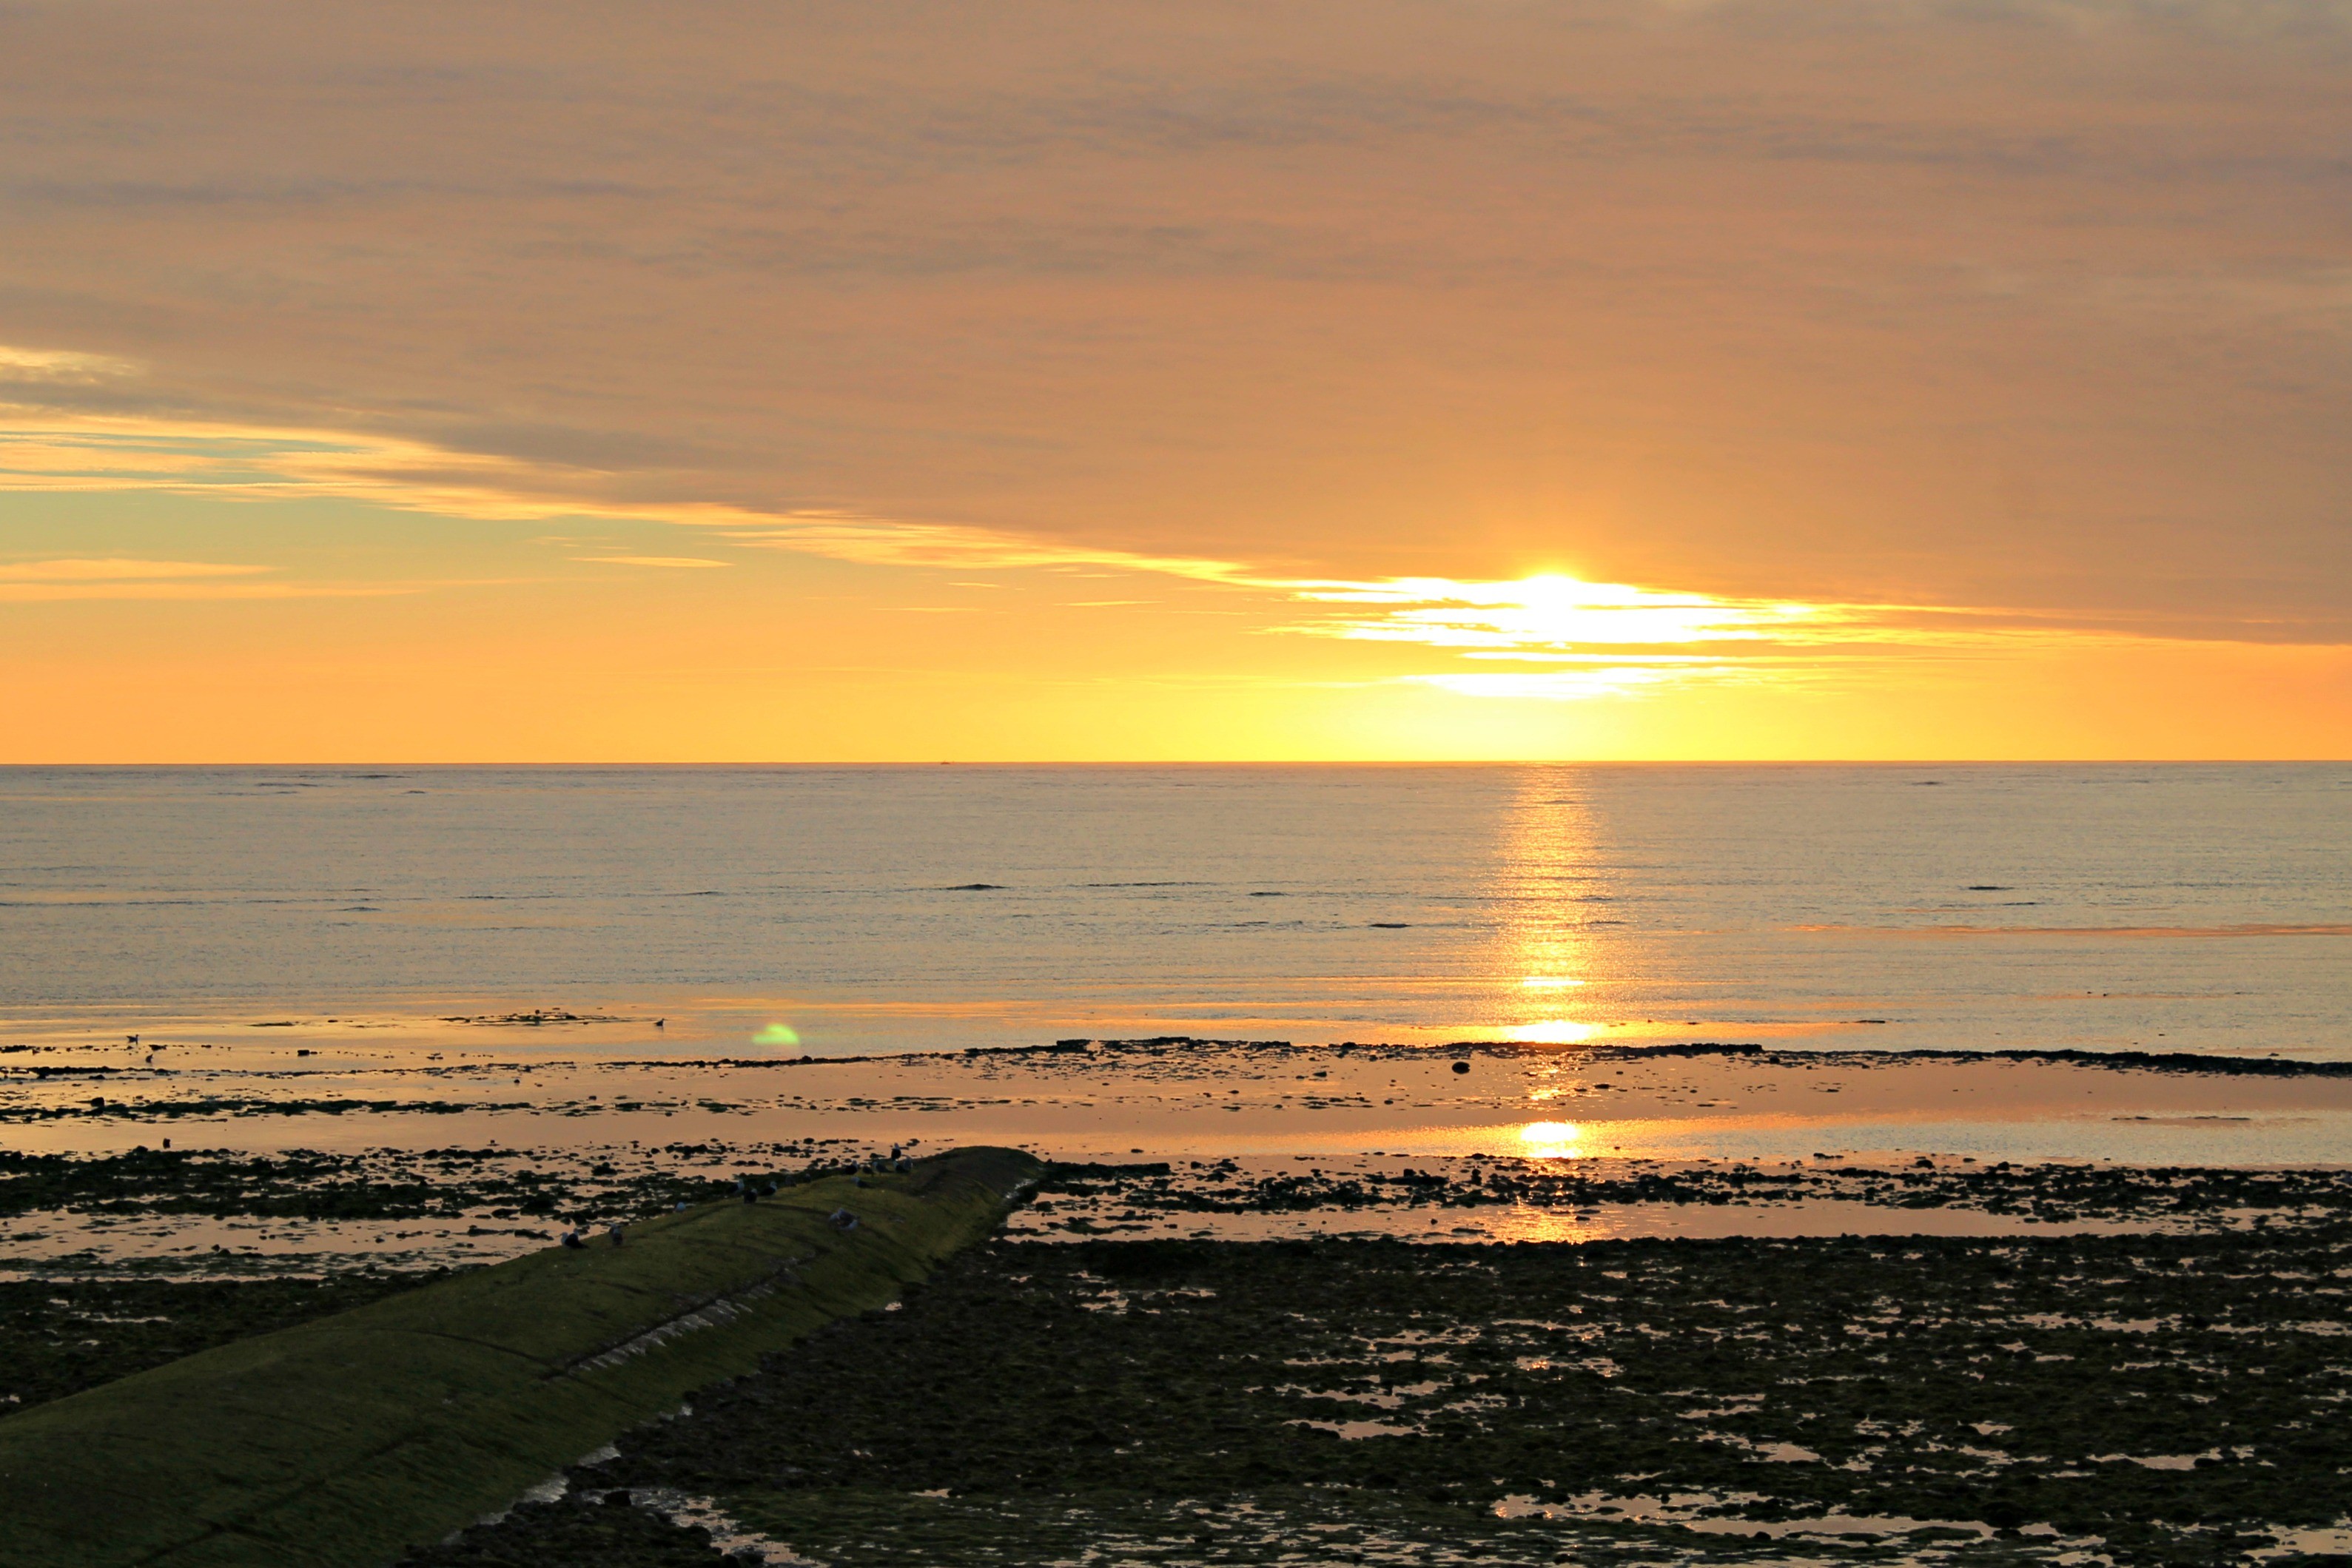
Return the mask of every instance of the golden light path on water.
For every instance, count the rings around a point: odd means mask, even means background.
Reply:
[[[1598,1032],[1598,1026],[1570,1019],[1550,1019],[1526,1024],[1510,1026],[1503,1031],[1503,1038],[1510,1042],[1534,1044],[1574,1044],[1588,1040]]]
[[[1530,1157],[1548,1158],[1572,1157],[1580,1154],[1583,1130],[1577,1124],[1559,1121],[1539,1121],[1528,1124],[1519,1129],[1518,1137],[1524,1147],[1523,1152]]]
[[[1599,872],[1589,809],[1572,787],[1549,778],[1527,780],[1505,815],[1496,843],[1496,880],[1506,895],[1507,917],[1490,961],[1501,1020],[1484,1020],[1502,1040],[1522,1044],[1567,1045],[1581,1043],[1599,1034],[1605,1021],[1578,1017],[1565,1007],[1570,994],[1589,988],[1601,952],[1584,925],[1595,899],[1608,896]]]

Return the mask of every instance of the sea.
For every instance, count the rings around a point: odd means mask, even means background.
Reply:
[[[462,1019],[585,1019],[564,1048],[646,1054],[845,1057],[1150,1036],[1405,1044],[1759,1041],[1779,1050],[2073,1050],[2352,1059],[2352,763],[2288,765],[470,767],[13,768],[0,770],[0,1041],[65,1041],[340,1020],[427,1043]]]

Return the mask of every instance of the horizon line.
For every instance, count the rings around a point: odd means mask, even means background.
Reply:
[[[0,771],[52,768],[130,769],[278,768],[343,770],[356,768],[452,769],[465,768],[745,769],[845,768],[912,769],[948,767],[977,768],[1319,768],[1691,767],[1874,768],[2326,766],[2352,764],[2352,756],[2073,757],[1958,758],[944,758],[919,760],[884,758],[712,759],[468,759],[456,760],[236,758],[196,760],[88,760],[0,761]]]

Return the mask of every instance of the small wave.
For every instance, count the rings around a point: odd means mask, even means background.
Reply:
[[[1871,926],[1831,924],[1793,925],[1784,928],[1794,933],[1872,935],[1899,937],[2048,936],[2155,938],[2197,938],[2352,936],[2352,923],[2285,924],[2282,923],[2250,923],[2238,925],[2204,926],[2044,926],[1954,925],[1918,926]],[[2014,904],[2002,907],[2028,907],[2033,904]]]

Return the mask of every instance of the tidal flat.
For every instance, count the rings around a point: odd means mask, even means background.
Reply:
[[[1444,1048],[1162,1037],[859,1059],[778,1056],[666,1059],[596,1051],[584,1038],[451,1051],[328,1030],[298,1046],[274,1031],[229,1044],[153,1038],[132,1043],[0,1046],[0,1128],[19,1150],[92,1154],[160,1144],[247,1150],[550,1146],[932,1142],[1033,1147],[1061,1158],[1517,1154],[1580,1158],[1787,1158],[1819,1151],[1871,1154],[1909,1149],[1996,1160],[2095,1160],[2129,1164],[2269,1165],[2336,1162],[2352,1143],[2352,1062],[2135,1052],[1769,1050],[1749,1042],[1625,1048],[1470,1042]]]
[[[846,1568],[943,1563],[2110,1563],[2123,1564],[2341,1562],[2352,1492],[2340,1423],[2352,1379],[2344,1354],[2352,1228],[2343,1218],[2276,1234],[1414,1245],[1391,1240],[993,1242],[953,1260],[895,1307],[840,1323],[569,1472],[564,1490],[405,1558],[407,1568],[814,1561]]]
[[[2336,1163],[2352,1082],[2341,1064],[2252,1059],[1791,1052],[1743,1048],[1424,1050],[1166,1040],[866,1061],[341,1061],[281,1052],[185,1069],[102,1052],[21,1051],[0,1064],[0,1411],[21,1411],[102,1381],[553,1244],[555,1234],[844,1170],[901,1142],[917,1154],[999,1131],[1061,1158],[1000,1233],[898,1303],[825,1332],[543,1487],[499,1521],[411,1551],[411,1567],[748,1562],[874,1564],[2020,1563],[2147,1564],[2352,1561],[2352,1447],[2341,1435],[2352,1329],[2352,1173]]]
[[[2273,1168],[1992,1162],[1916,1154],[1878,1160],[1825,1154],[1778,1162],[1393,1155],[1372,1154],[1061,1164],[1007,1230],[1032,1239],[1177,1237],[1239,1240],[1348,1235],[1441,1239],[1582,1241],[1642,1236],[1997,1235],[2067,1231],[2207,1230],[2305,1224],[2352,1203],[2352,1171],[2331,1166]],[[794,1181],[847,1166],[879,1151],[846,1137],[790,1143],[731,1142],[280,1152],[148,1148],[84,1155],[0,1152],[0,1281],[330,1278],[357,1270],[414,1271],[493,1262],[548,1245],[566,1225],[610,1223],[726,1194],[740,1181]]]
[[[1404,1563],[2323,1563],[2352,1553],[2352,1455],[2340,1427],[2352,1390],[2352,1172],[1998,1164],[1918,1158],[1705,1165],[1466,1158],[1343,1166],[1319,1159],[1063,1163],[1004,1230],[886,1309],[841,1323],[625,1437],[498,1521],[409,1553],[410,1568],[811,1562],[829,1564]],[[500,1149],[278,1156],[158,1149],[86,1158],[16,1155],[0,1173],[0,1207],[17,1226],[61,1213],[130,1225],[388,1226],[419,1248],[359,1259],[296,1244],[276,1255],[211,1252],[34,1271],[5,1286],[5,1399],[16,1410],[202,1348],[342,1310],[443,1275],[424,1239],[495,1229],[479,1246],[530,1250],[554,1228],[723,1197],[739,1178],[788,1183],[842,1168],[838,1151],[696,1145],[635,1151],[635,1161]],[[1603,1235],[1584,1215],[1717,1216],[1749,1235]],[[1827,1202],[1873,1234],[1757,1234]],[[1567,1239],[1496,1240],[1528,1215],[1572,1228]],[[1915,1234],[1953,1215],[1992,1224],[1995,1235]],[[1289,1228],[1282,1239],[1235,1239],[1247,1226]]]

